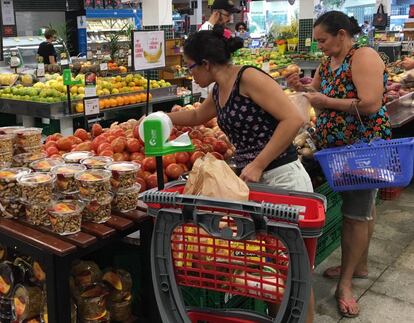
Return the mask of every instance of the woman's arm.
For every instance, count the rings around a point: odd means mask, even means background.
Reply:
[[[293,141],[303,123],[302,119],[299,112],[278,84],[267,75],[255,69],[247,69],[242,76],[240,87],[240,92],[244,95],[250,98],[264,110],[271,114],[279,123],[274,132],[270,140],[267,144],[254,160],[242,171],[241,178],[245,180],[255,182],[259,181],[263,171],[271,162],[286,150]]]
[[[211,92],[206,100],[202,103],[200,107],[193,110],[188,110],[173,112],[167,114],[170,118],[173,124],[181,126],[195,126],[203,124],[216,116],[216,109],[214,101]]]

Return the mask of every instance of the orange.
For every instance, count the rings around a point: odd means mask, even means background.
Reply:
[[[130,96],[124,96],[124,103],[125,105],[129,105],[130,103]]]
[[[141,98],[140,94],[139,94],[135,95],[135,97],[136,103],[140,103],[141,102]]]
[[[118,107],[119,106],[123,106],[124,104],[124,98],[121,96],[120,96],[116,98],[117,102]]]
[[[130,98],[130,104],[134,104],[137,103],[137,99],[135,95],[131,95]]]
[[[77,103],[75,109],[75,111],[78,113],[80,113],[84,112],[84,108],[83,103],[79,102],[81,103]]]
[[[102,100],[99,100],[99,103],[100,109],[105,109],[106,107],[106,103],[104,99],[100,99]]]
[[[117,105],[117,100],[112,98],[108,100],[110,100],[110,107],[116,107]]]
[[[141,95],[140,93],[140,98],[141,102],[146,102],[147,98],[147,97],[146,93],[142,93]]]

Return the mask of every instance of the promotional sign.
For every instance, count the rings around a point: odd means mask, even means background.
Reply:
[[[7,26],[8,25],[15,25],[15,16],[14,11],[13,0],[1,0],[2,21],[2,24]]]
[[[132,66],[135,71],[141,70],[145,70],[154,69],[165,67],[165,42],[164,31],[133,31],[132,38],[133,45],[132,62]]]
[[[85,117],[88,116],[96,115],[100,113],[99,99],[100,98],[96,96],[94,97],[90,97],[86,98],[86,96],[83,100],[84,106],[84,113]]]
[[[97,77],[95,73],[91,72],[90,72],[85,75],[85,97],[92,97],[96,96],[96,79]]]

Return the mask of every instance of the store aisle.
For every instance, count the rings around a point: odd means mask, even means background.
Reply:
[[[383,201],[378,207],[378,219],[373,239],[371,244],[369,262],[370,270],[369,279],[354,279],[355,293],[361,306],[361,313],[359,317],[354,319],[341,318],[337,310],[336,303],[333,297],[336,282],[323,278],[322,273],[327,267],[339,264],[340,252],[339,248],[316,269],[314,277],[314,285],[317,301],[315,323],[349,322],[362,323],[386,323],[390,322],[407,323],[413,322],[414,312],[414,184],[405,190],[397,201]]]

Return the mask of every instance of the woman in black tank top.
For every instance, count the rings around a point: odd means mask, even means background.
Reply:
[[[194,110],[176,112],[168,114],[174,125],[193,126],[202,124],[216,117],[220,128],[228,137],[236,149],[235,161],[240,173],[241,179],[251,182],[260,182],[275,187],[299,191],[313,191],[311,180],[297,157],[296,151],[292,147],[293,140],[303,123],[299,112],[277,83],[270,76],[258,69],[248,66],[243,67],[231,65],[231,54],[243,46],[243,41],[238,37],[233,38],[225,33],[223,27],[215,26],[213,30],[197,32],[189,37],[184,46],[184,54],[190,71],[194,79],[201,87],[206,87],[215,81],[214,89],[200,107]],[[308,309],[307,322],[313,322],[313,296]]]
[[[194,79],[201,87],[206,87],[215,81],[216,84],[213,91],[197,110],[185,111],[168,114],[175,125],[199,125],[217,116],[219,126],[228,137],[236,149],[235,159],[236,165],[240,170],[240,176],[244,181],[256,182],[275,183],[274,177],[280,177],[281,173],[270,176],[263,176],[269,171],[273,171],[283,166],[295,163],[295,167],[285,168],[284,175],[288,170],[290,177],[297,177],[299,171],[302,184],[290,182],[284,178],[280,180],[286,184],[281,188],[303,190],[308,191],[313,189],[309,178],[297,159],[296,153],[291,144],[303,123],[298,111],[277,83],[269,75],[258,69],[251,67],[242,67],[231,64],[231,54],[243,46],[243,42],[240,38],[227,36],[222,26],[216,26],[210,31],[201,31],[191,35],[184,45],[184,52],[189,69]]]

